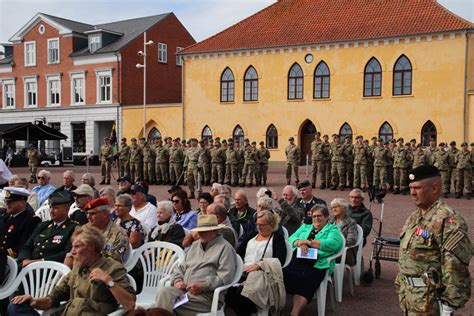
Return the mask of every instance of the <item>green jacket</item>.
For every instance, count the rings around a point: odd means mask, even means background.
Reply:
[[[343,243],[342,236],[338,229],[336,225],[331,224],[327,224],[316,234],[315,239],[320,241],[320,247],[318,250],[318,258],[314,266],[316,268],[321,269],[325,269],[329,268],[332,274],[335,264],[335,260],[332,260],[329,265],[326,258],[335,254],[341,249]],[[289,237],[289,241],[292,246],[292,250],[295,251],[296,247],[293,245],[296,240],[306,240],[309,236],[314,227],[312,224],[303,224],[296,232]]]

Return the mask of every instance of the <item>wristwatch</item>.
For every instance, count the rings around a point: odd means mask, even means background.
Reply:
[[[112,288],[115,284],[116,283],[112,280],[111,280],[106,283],[106,284],[108,288]]]

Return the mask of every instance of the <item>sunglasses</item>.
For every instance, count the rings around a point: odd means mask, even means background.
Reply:
[[[172,200],[173,205],[174,204],[176,204],[180,203],[180,200]]]
[[[46,177],[42,176],[37,176],[37,179],[46,179]]]

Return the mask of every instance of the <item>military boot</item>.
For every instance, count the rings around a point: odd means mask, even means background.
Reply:
[[[195,199],[195,195],[194,191],[191,191],[189,197],[189,199]]]
[[[316,187],[316,183],[314,182],[313,181],[311,185],[313,189],[314,188]]]
[[[455,198],[456,199],[460,199],[462,197],[462,193],[461,192],[457,192]]]
[[[397,195],[400,194],[400,190],[397,188],[395,188],[393,192],[393,194]]]

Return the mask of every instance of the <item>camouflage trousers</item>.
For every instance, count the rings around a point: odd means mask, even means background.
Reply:
[[[241,184],[247,184],[245,183],[252,184],[255,177],[255,164],[246,164],[245,162],[244,167],[242,172],[241,183]]]
[[[396,280],[396,287],[398,290],[399,297],[400,307],[404,315],[416,316],[427,315],[439,315],[439,307],[438,302],[435,296],[435,289],[428,289],[424,286],[420,287],[414,287],[409,284],[404,280],[404,276],[399,274]]]
[[[127,160],[119,160],[119,175],[120,177],[129,176],[130,174],[130,162]]]
[[[365,164],[355,164],[354,167],[354,186],[355,188],[366,189],[367,187],[367,169]]]
[[[394,170],[393,165],[387,165],[386,168],[386,183],[388,183],[389,187],[389,188],[393,188],[394,184],[394,179],[393,174],[394,176]]]
[[[202,176],[201,178],[202,180],[202,183],[206,184],[210,184],[211,180],[211,164],[209,163],[204,163],[201,169],[200,168]]]
[[[450,189],[450,184],[449,171],[447,170],[439,170],[441,175],[442,187],[442,193],[445,194],[449,193]]]
[[[177,184],[178,179],[179,181],[178,185],[183,182],[183,177],[185,176],[181,174],[183,174],[183,167],[181,163],[170,163],[170,180],[172,184]]]
[[[463,193],[463,189],[464,189],[466,193],[470,193],[471,191],[472,180],[471,169],[470,169],[464,168],[466,169],[457,169],[457,179],[456,192],[459,193]]]
[[[239,183],[238,172],[238,165],[236,164],[226,164],[225,167],[226,167],[225,178],[225,182],[230,185],[236,185]]]
[[[457,170],[454,166],[454,168],[450,168],[448,171],[448,176],[450,180],[450,185],[449,192],[451,189],[451,184],[453,188],[456,188],[457,178]]]
[[[299,177],[298,170],[299,166],[298,163],[294,162],[287,162],[286,165],[286,178],[288,183],[291,182],[292,170],[295,177],[295,181],[299,183]]]
[[[139,181],[137,180],[142,180],[142,165],[143,164],[139,163],[132,162],[130,165],[130,173],[132,182]]]
[[[319,170],[321,180],[322,180],[321,171],[321,161],[319,160],[312,160],[312,172],[311,174],[312,178],[311,183],[315,185],[317,181],[318,172]]]
[[[224,175],[225,169],[224,164],[220,163],[212,163],[211,181],[212,183],[217,182],[221,184],[225,183],[224,182]]]
[[[256,172],[256,177],[257,185],[265,185],[267,181],[268,165],[269,164],[263,163],[265,164],[261,164],[257,165]]]
[[[30,182],[33,183],[37,183],[36,175],[37,173],[37,167],[38,165],[34,163],[30,163],[28,164],[30,175]]]
[[[330,185],[331,183],[331,161],[329,160],[324,161],[324,160],[320,162],[320,166],[318,166],[319,172],[320,170],[320,175],[321,185],[325,186],[325,187]]]
[[[331,163],[331,183],[332,187],[336,187],[343,188],[345,187],[346,179],[345,163],[344,162],[336,161],[337,162],[333,161]]]
[[[168,165],[167,163],[155,163],[155,176],[156,176],[155,180],[160,183],[167,183],[169,182]]]
[[[386,166],[374,166],[373,183],[374,188],[377,189],[383,189],[386,183],[387,175],[387,170]]]
[[[393,173],[394,181],[394,189],[398,189],[396,188],[403,190],[407,188],[407,170],[406,168],[394,167],[394,175]]]
[[[192,194],[195,190],[196,185],[200,190],[200,186],[199,181],[200,181],[199,170],[196,164],[189,164],[186,172],[187,176],[187,184],[190,191]]]
[[[354,164],[351,160],[351,162],[345,162],[345,166],[347,182],[345,182],[349,187],[353,187],[354,181]]]
[[[111,162],[109,161],[104,160],[102,161],[101,162],[101,171],[102,181],[110,182],[111,174]]]
[[[370,188],[373,184],[374,176],[374,168],[373,161],[368,161],[366,166],[367,182]]]
[[[153,170],[154,165],[153,162],[144,162],[143,165],[143,171],[144,181],[150,183],[155,181],[155,176]]]

